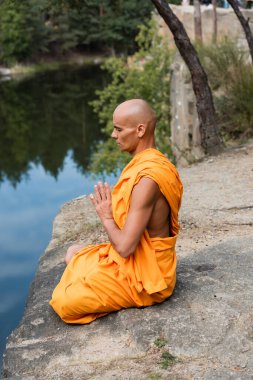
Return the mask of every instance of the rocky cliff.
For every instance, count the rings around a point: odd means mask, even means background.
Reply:
[[[9,337],[4,358],[4,377],[24,379],[98,379],[146,379],[224,379],[253,379],[253,275],[253,142],[243,147],[227,150],[222,156],[206,159],[200,163],[180,170],[185,190],[180,218],[182,227],[177,247],[178,257],[178,280],[174,295],[162,304],[148,308],[123,310],[100,319],[88,325],[65,325],[51,309],[48,303],[52,290],[58,281],[64,268],[63,259],[66,248],[71,242],[99,243],[106,238],[90,204],[85,195],[64,205],[54,223],[52,240],[40,261],[37,273],[31,288],[24,316],[19,326]]]

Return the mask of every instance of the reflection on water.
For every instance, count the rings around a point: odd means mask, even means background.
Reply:
[[[7,179],[15,186],[29,171],[31,163],[40,164],[55,178],[63,167],[63,163],[68,151],[72,150],[74,160],[80,170],[85,171],[89,162],[89,157],[95,141],[101,138],[100,127],[88,103],[94,96],[95,89],[101,88],[104,80],[104,74],[97,66],[89,66],[84,69],[68,69],[40,74],[33,78],[19,82],[15,81],[0,83],[0,182]]]
[[[91,152],[97,140],[102,138],[97,121],[87,103],[94,97],[94,91],[103,85],[103,76],[98,67],[89,67],[85,69],[71,70],[63,70],[40,75],[21,82],[0,82],[0,245],[0,356],[4,349],[6,337],[17,324],[22,315],[26,296],[38,262],[50,239],[52,228],[52,222],[62,204],[75,197],[92,192],[95,181],[85,173]],[[106,178],[111,185],[115,182],[115,177]]]

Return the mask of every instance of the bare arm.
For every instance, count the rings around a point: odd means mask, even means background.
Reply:
[[[95,188],[95,194],[90,197],[102,222],[110,240],[114,248],[122,257],[126,258],[134,253],[142,235],[150,219],[155,204],[160,192],[157,184],[151,179],[143,177],[133,189],[131,196],[130,206],[127,218],[124,226],[121,230],[114,221],[111,208],[111,193],[108,184],[102,185],[100,182]]]

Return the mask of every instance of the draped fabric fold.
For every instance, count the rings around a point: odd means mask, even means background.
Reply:
[[[178,212],[180,207],[183,188],[177,171],[173,164],[158,150],[151,148],[138,153],[130,162],[123,171],[112,193],[112,201],[113,215],[118,227],[122,229],[126,220],[130,204],[131,193],[134,187],[142,177],[147,177],[156,182],[170,206],[170,236],[165,238],[155,237],[150,237],[147,230],[145,230],[134,254],[125,259],[120,256],[110,243],[93,246],[88,246],[77,253],[68,264],[59,283],[53,293],[50,304],[63,320],[68,323],[88,323],[108,313],[122,308],[147,306],[163,301],[172,294],[176,281],[176,261],[175,246],[179,229],[178,218]]]

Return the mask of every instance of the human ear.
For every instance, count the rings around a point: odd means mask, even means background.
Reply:
[[[139,124],[137,127],[137,134],[139,138],[142,138],[144,136],[146,129],[145,125],[143,124]]]

